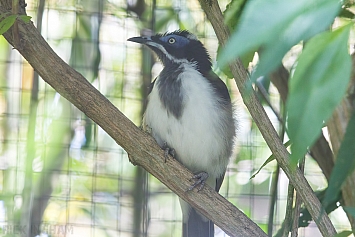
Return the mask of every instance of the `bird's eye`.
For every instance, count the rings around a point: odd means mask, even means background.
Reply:
[[[170,44],[174,44],[176,42],[175,38],[172,37],[168,39],[168,41]]]

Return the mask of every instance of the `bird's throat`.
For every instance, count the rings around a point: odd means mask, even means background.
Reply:
[[[179,77],[182,72],[183,74],[183,68],[178,65],[179,64],[175,64],[169,67],[165,67],[159,76],[157,83],[159,94],[160,99],[165,107],[167,109],[168,113],[172,115],[178,119],[182,116],[183,108],[183,100],[182,87],[181,89],[182,83],[180,77]]]

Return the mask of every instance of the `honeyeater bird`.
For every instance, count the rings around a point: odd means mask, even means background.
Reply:
[[[218,192],[222,183],[233,147],[236,128],[233,113],[232,105],[229,93],[225,84],[212,70],[212,65],[210,57],[206,49],[196,36],[185,30],[178,30],[173,32],[162,34],[158,34],[148,37],[137,37],[129,38],[128,41],[139,43],[147,46],[157,54],[164,67],[160,74],[151,84],[146,110],[143,119],[143,128],[150,133],[161,147],[167,151],[174,151],[174,157],[195,174],[192,178],[196,181],[192,188],[202,188],[205,182]],[[214,224],[184,201],[180,199],[183,216],[183,237],[214,237]]]

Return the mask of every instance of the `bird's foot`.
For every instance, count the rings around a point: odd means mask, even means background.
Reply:
[[[190,188],[187,190],[189,191],[193,190],[195,187],[199,186],[197,190],[198,191],[202,190],[205,185],[206,181],[209,176],[207,172],[201,172],[193,176],[190,180],[190,181],[195,180],[194,184],[192,184]]]
[[[152,128],[148,126],[150,125],[148,125],[143,123],[141,127],[141,131],[142,130],[151,135],[152,133]]]
[[[164,142],[162,149],[164,150],[164,161],[165,163],[167,159],[170,154],[174,159],[175,157],[175,151],[174,149],[169,147],[167,144],[167,142]]]

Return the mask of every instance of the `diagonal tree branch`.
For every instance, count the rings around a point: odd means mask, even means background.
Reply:
[[[267,235],[242,212],[212,189],[207,186],[199,192],[195,190],[187,192],[186,190],[191,186],[190,178],[192,174],[178,162],[173,159],[169,159],[164,163],[164,153],[151,136],[143,132],[121,113],[114,105],[97,90],[79,73],[64,62],[51,48],[31,22],[27,24],[18,20],[18,32],[22,43],[22,47],[18,49],[20,53],[32,66],[44,80],[63,96],[95,122],[109,134],[129,155],[130,160],[133,164],[141,166],[157,178],[170,189],[203,214],[215,223],[231,236],[255,237]],[[11,0],[0,0],[0,14],[11,12]],[[5,39],[12,45],[14,44],[14,38],[11,29],[4,34]]]
[[[230,68],[243,99],[244,103],[248,109],[270,149],[274,155],[280,166],[284,171],[295,188],[300,195],[310,213],[317,224],[323,236],[333,236],[336,234],[336,230],[322,207],[320,202],[315,195],[305,178],[297,167],[292,167],[289,160],[289,154],[279,138],[277,133],[267,115],[264,109],[258,100],[254,92],[248,93],[246,87],[249,79],[247,73],[240,60],[237,61],[230,64]],[[215,30],[217,37],[221,45],[225,45],[229,36],[229,31],[224,22],[223,16],[217,0],[213,0],[207,1],[203,0],[199,0],[201,6]]]

